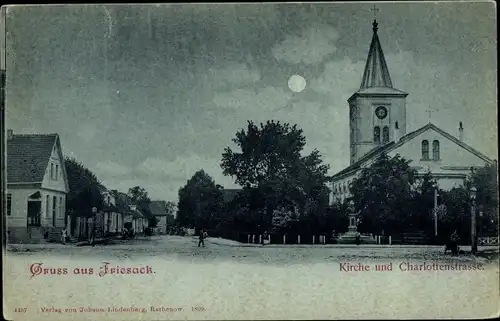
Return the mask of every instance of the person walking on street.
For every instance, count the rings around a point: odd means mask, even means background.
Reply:
[[[198,246],[199,248],[201,244],[204,248],[205,246],[204,242],[205,236],[205,231],[202,229],[200,229],[199,236],[199,241]]]

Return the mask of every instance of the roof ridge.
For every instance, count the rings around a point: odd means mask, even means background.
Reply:
[[[48,133],[44,134],[36,133],[22,133],[20,134],[13,134],[13,137],[20,136],[58,136],[58,133]]]

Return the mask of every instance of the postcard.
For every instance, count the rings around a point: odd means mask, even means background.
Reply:
[[[15,5],[2,7],[1,39],[3,296],[4,317],[8,320],[165,320],[438,319],[492,318],[500,315],[498,176],[496,3],[492,2],[382,2]]]

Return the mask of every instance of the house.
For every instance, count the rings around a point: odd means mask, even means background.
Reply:
[[[148,227],[148,221],[144,215],[138,210],[136,205],[129,205],[129,209],[124,215],[124,223],[131,223],[131,226],[133,230],[137,233],[142,233],[143,230]]]
[[[102,234],[118,234],[123,232],[123,226],[124,222],[122,213],[120,213],[116,205],[116,199],[114,193],[108,190],[103,186],[100,188],[104,206],[101,211],[102,215],[102,223],[103,229]]]
[[[69,188],[60,139],[58,134],[14,134],[12,130],[7,130],[7,148],[6,152],[7,164],[7,195],[6,222],[8,241],[12,243],[32,243],[41,242],[45,239],[59,239],[60,232],[65,226],[65,210],[66,198]]]
[[[147,220],[143,214],[138,210],[136,205],[132,204],[130,199],[127,194],[115,190],[110,193],[113,197],[115,202],[115,206],[117,211],[123,217],[118,221],[122,225],[121,230],[128,228],[132,228],[136,232],[142,232],[145,225],[147,228]]]
[[[158,220],[156,229],[156,233],[159,234],[166,234],[167,232],[167,205],[165,201],[151,201],[150,205],[150,209],[153,216],[154,217]]]
[[[461,121],[457,127],[457,136],[452,135],[430,122],[409,133],[406,132],[406,117],[407,113],[406,100],[408,93],[394,88],[378,37],[378,24],[374,20],[373,27],[373,35],[360,88],[348,100],[350,112],[350,165],[334,175],[332,181],[330,199],[331,203],[338,201],[343,202],[350,196],[349,187],[353,180],[360,174],[362,169],[371,165],[380,155],[385,154],[392,157],[398,154],[402,157],[410,161],[410,166],[417,171],[418,175],[422,176],[429,172],[437,179],[439,188],[446,190],[461,185],[474,168],[478,168],[493,163],[492,160],[466,143],[464,126]]]

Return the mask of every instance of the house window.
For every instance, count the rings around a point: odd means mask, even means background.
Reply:
[[[8,193],[10,194],[7,194],[7,216],[10,216],[11,214],[12,207],[11,209],[12,201],[12,194]]]
[[[46,197],[46,215],[47,219],[49,217],[50,209],[50,198],[48,194]]]
[[[51,179],[54,179],[54,165],[55,164],[51,163],[50,174]]]
[[[389,141],[389,128],[388,126],[384,126],[383,131],[383,142],[385,143]]]
[[[421,144],[422,154],[422,160],[429,160],[429,142],[427,140],[423,140]]]
[[[55,167],[55,180],[58,180],[59,168],[58,164],[56,164]]]
[[[438,140],[434,140],[432,145],[433,149],[433,160],[439,160],[440,158],[440,145]]]
[[[63,203],[62,197],[59,197],[59,216],[60,218],[64,218]]]
[[[376,143],[380,143],[380,128],[379,126],[375,126],[374,129],[374,142]]]
[[[55,219],[57,212],[56,214],[57,204],[57,197],[55,196],[53,196],[52,205],[52,212],[54,222],[55,220],[54,217]]]

